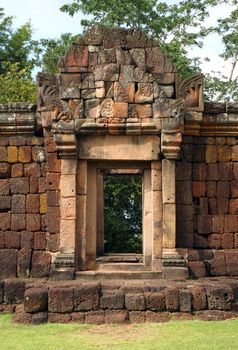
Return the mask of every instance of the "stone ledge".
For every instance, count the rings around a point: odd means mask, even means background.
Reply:
[[[11,297],[10,290],[15,290],[19,281],[13,280],[6,280],[1,285],[2,304],[0,306],[2,312],[9,310],[17,312],[14,317],[15,322],[37,324],[47,322],[66,322],[95,323],[124,323],[147,322],[159,322],[174,319],[191,319],[195,318],[209,320],[219,320],[238,316],[237,308],[238,302],[238,278],[223,278],[219,277],[177,282],[167,280],[133,281],[122,280],[118,281],[64,281],[60,282],[52,281],[35,281],[29,283],[21,280],[21,288],[24,284],[25,292],[23,305],[23,292],[17,297]]]

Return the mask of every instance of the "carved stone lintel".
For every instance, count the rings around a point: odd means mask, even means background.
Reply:
[[[183,98],[185,101],[185,106],[187,110],[203,111],[204,109],[203,88],[203,82],[204,78],[203,74],[197,74],[195,75],[187,78],[183,80],[182,80],[180,76],[177,76],[176,81],[176,98]]]
[[[57,150],[59,154],[60,158],[75,158],[76,156],[76,150],[77,146],[76,135],[74,134],[62,134],[57,133],[53,135],[56,143]]]

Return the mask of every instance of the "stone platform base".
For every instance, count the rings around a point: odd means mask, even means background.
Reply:
[[[98,324],[107,323],[126,323],[159,322],[175,319],[191,319],[196,318],[208,320],[219,320],[238,316],[238,279],[225,277],[221,278],[208,278],[185,281],[156,280],[138,281],[119,280],[89,281],[78,280],[72,281],[34,281],[6,280],[0,283],[0,302],[0,310],[4,312],[15,311],[14,320],[19,323],[27,323],[38,324],[46,322],[73,322]]]

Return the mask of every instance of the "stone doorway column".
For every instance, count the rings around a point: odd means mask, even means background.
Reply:
[[[73,134],[55,134],[55,139],[57,146],[57,150],[61,159],[60,197],[60,251],[54,262],[55,268],[52,272],[52,277],[59,279],[74,279],[75,271],[75,250],[76,228],[76,185],[77,167],[76,144],[76,136]]]
[[[168,115],[167,117],[163,119],[162,125],[161,146],[161,151],[165,158],[162,161],[162,194],[163,216],[163,250],[162,254],[163,268],[163,277],[170,279],[183,279],[188,277],[188,270],[185,264],[185,260],[181,256],[176,249],[176,161],[180,156],[180,145],[182,141],[183,119],[182,115],[178,113],[177,117]]]

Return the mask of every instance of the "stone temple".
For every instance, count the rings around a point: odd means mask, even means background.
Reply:
[[[107,322],[131,322],[158,321],[176,313],[202,313],[214,311],[219,319],[225,313],[236,313],[238,298],[238,226],[238,103],[203,103],[203,76],[199,74],[183,80],[170,60],[155,41],[139,30],[115,28],[94,27],[70,47],[60,61],[58,76],[40,72],[37,77],[38,91],[37,105],[10,103],[0,107],[0,310],[15,310],[16,321],[30,323],[70,321],[102,323]],[[129,177],[139,174],[142,185],[142,241],[141,253],[105,253],[104,210],[104,176],[118,174]]]

